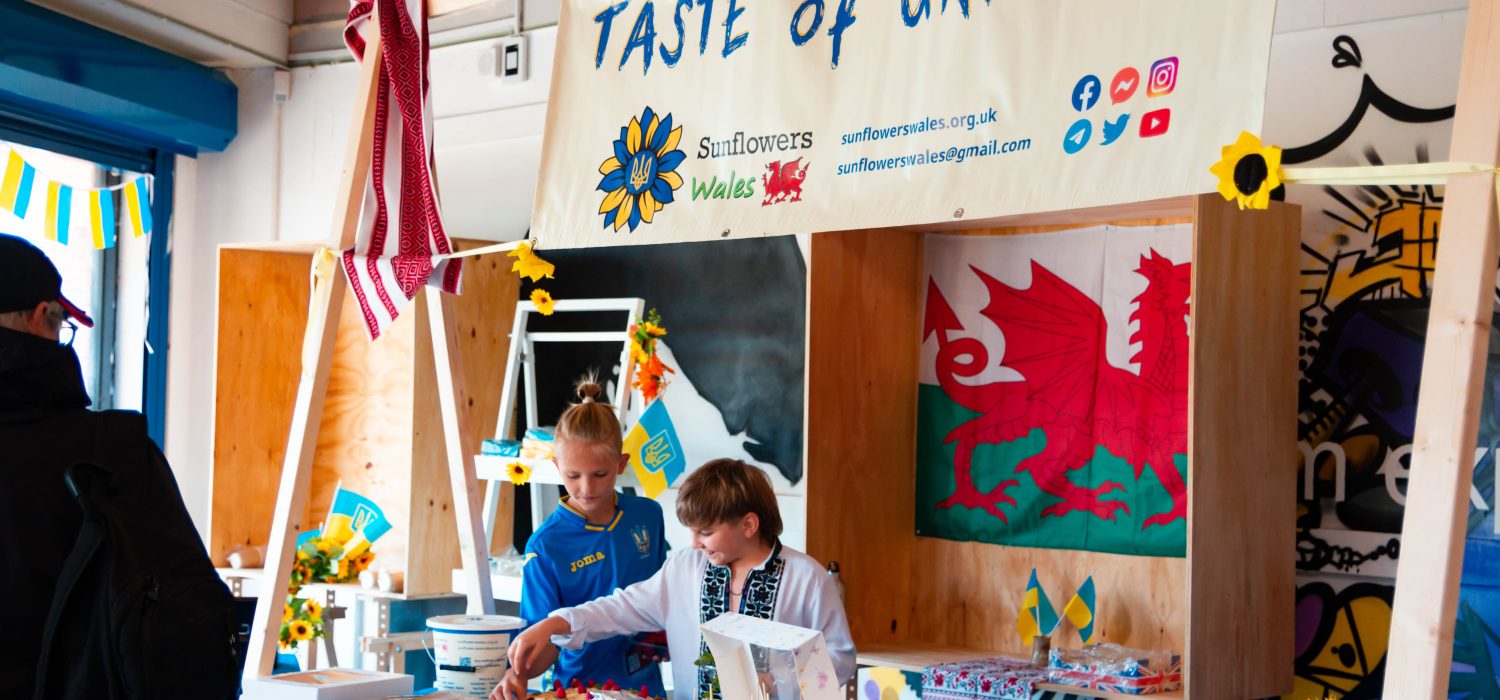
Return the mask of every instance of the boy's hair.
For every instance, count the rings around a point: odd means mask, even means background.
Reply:
[[[622,453],[622,429],[614,410],[609,404],[597,401],[604,393],[595,375],[591,373],[580,380],[576,386],[576,394],[580,401],[571,405],[560,417],[555,432],[555,441],[560,442],[568,441],[608,448],[613,456]]]
[[[768,545],[774,545],[784,529],[776,497],[769,479],[762,471],[740,460],[723,458],[710,461],[691,473],[683,482],[676,499],[676,511],[681,522],[691,528],[710,526],[737,520],[749,513],[755,513],[759,520],[759,536]]]

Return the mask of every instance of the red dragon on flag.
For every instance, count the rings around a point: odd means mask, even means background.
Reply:
[[[1146,517],[1140,529],[1186,519],[1186,486],[1173,458],[1186,452],[1190,263],[1175,264],[1152,249],[1133,271],[1147,280],[1145,291],[1133,299],[1131,344],[1141,343],[1131,362],[1139,364],[1140,374],[1109,364],[1104,347],[1109,324],[1099,303],[1033,260],[1030,288],[1013,288],[971,265],[989,293],[989,304],[980,312],[1000,329],[1006,339],[1000,364],[1019,373],[1024,380],[966,384],[990,367],[989,351],[978,338],[953,336],[965,329],[933,279],[929,277],[923,341],[936,335],[939,346],[936,369],[942,391],[950,400],[979,415],[949,431],[945,442],[957,444],[953,464],[956,491],[936,504],[936,509],[977,508],[1009,523],[1002,505],[1017,506],[1009,491],[1021,482],[1008,478],[986,492],[977,487],[973,470],[976,447],[1013,442],[1039,429],[1045,434],[1045,448],[1015,465],[1015,474],[1028,473],[1042,493],[1055,500],[1040,513],[1044,519],[1078,511],[1112,522],[1119,511],[1129,515],[1128,503],[1105,497],[1128,487],[1112,480],[1090,488],[1076,484],[1072,474],[1095,457],[1098,446],[1132,466],[1137,480],[1148,466],[1170,497],[1171,508]]]

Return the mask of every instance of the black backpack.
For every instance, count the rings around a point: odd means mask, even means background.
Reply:
[[[223,700],[237,694],[240,666],[230,592],[215,571],[185,509],[165,461],[147,441],[144,421],[138,413],[99,412],[94,459],[69,466],[65,471],[66,486],[83,512],[83,526],[60,574],[47,619],[36,676],[35,699],[62,698],[155,699],[196,698]]]

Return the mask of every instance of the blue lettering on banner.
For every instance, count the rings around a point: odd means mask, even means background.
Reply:
[[[688,14],[699,11],[699,55],[706,56],[716,3],[725,5],[723,22],[724,37],[720,56],[726,59],[749,42],[750,31],[736,32],[736,23],[748,9],[744,0],[665,0],[672,3],[671,22],[676,38],[663,37],[659,43],[655,25],[656,0],[644,0],[637,7],[629,25],[630,31],[620,52],[617,69],[623,70],[639,50],[643,75],[649,73],[654,57],[658,55],[669,68],[675,67],[683,57],[688,29]],[[835,70],[839,64],[845,33],[858,22],[855,8],[857,0],[800,0],[788,18],[789,35],[794,46],[805,46],[819,33],[831,7],[832,19],[825,34],[831,38],[830,67]],[[617,17],[622,17],[634,0],[622,0],[603,9],[593,17],[598,31],[595,58],[595,69],[602,67]],[[899,7],[894,7],[907,27],[915,27],[932,16],[932,0],[901,0]],[[970,19],[971,0],[954,0],[964,20]],[[950,0],[941,0],[939,14],[945,14]]]

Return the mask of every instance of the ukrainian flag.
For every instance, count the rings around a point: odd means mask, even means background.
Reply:
[[[55,182],[49,182],[46,201],[45,225],[44,230],[46,235],[49,239],[62,244],[68,244],[72,202],[72,188]]]
[[[1017,621],[1017,628],[1022,638],[1023,645],[1030,645],[1034,637],[1041,635],[1050,635],[1059,622],[1059,618],[1038,582],[1036,571],[1033,567]]]
[[[1095,590],[1091,575],[1067,604],[1064,609],[1063,614],[1078,630],[1084,644],[1091,643],[1093,629],[1095,602]]]
[[[626,434],[623,447],[648,498],[656,498],[681,476],[686,470],[685,458],[674,426],[663,401],[657,399],[646,409],[638,423]]]
[[[140,177],[125,185],[122,198],[125,209],[125,220],[129,222],[135,237],[139,237],[151,233],[152,225],[150,206],[146,188],[146,181],[144,177]]]
[[[391,525],[377,504],[359,494],[339,488],[335,495],[329,517],[322,530],[324,539],[344,545],[344,559],[366,550],[376,540],[391,529]]]
[[[11,211],[19,218],[25,219],[30,204],[36,169],[24,161],[16,151],[10,150],[4,169],[0,173],[0,207]]]

